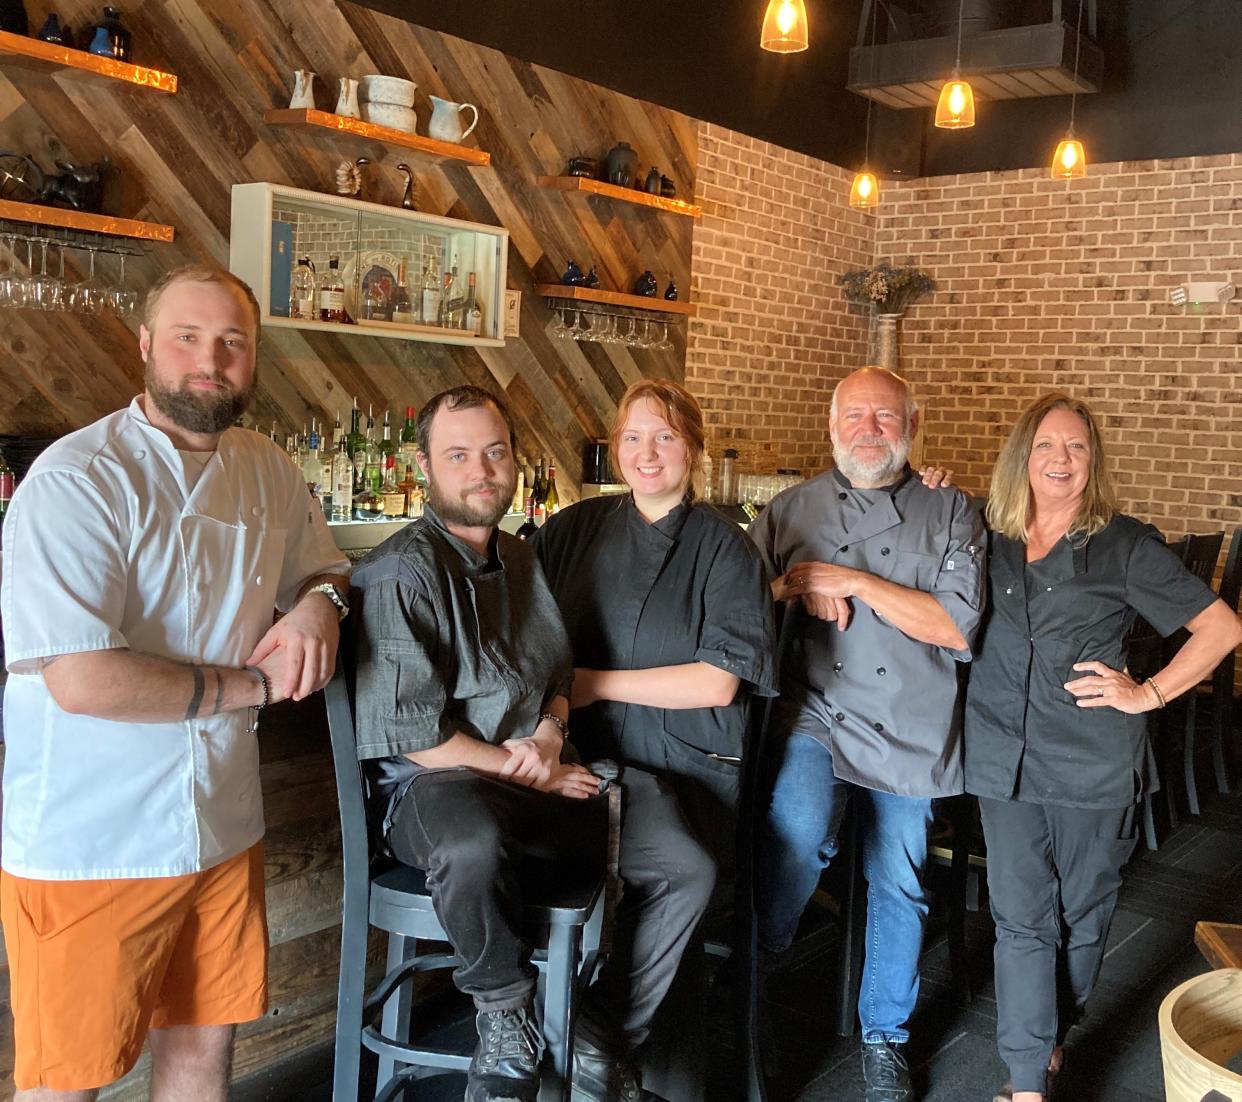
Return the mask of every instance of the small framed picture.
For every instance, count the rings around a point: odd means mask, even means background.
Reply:
[[[520,326],[520,310],[522,293],[517,290],[506,289],[504,293],[503,318],[501,337],[518,337]]]

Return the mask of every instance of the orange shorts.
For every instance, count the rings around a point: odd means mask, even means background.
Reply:
[[[148,1029],[185,1025],[220,1025],[252,1020],[266,1013],[267,936],[262,842],[205,872],[176,877],[65,881],[31,880],[0,873],[0,913],[9,963],[15,1047],[14,1081],[18,1089],[86,1090],[110,1084],[131,1069],[139,1057]]]

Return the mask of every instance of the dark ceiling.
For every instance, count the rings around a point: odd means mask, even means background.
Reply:
[[[862,0],[807,0],[812,46],[802,54],[776,55],[760,50],[757,37],[766,0],[683,0],[679,3],[619,0],[360,0],[365,6],[532,61],[849,168],[862,161],[868,101],[845,91],[849,48],[856,43]],[[1098,41],[1105,55],[1105,85],[1099,94],[1078,97],[1076,127],[1093,161],[1102,162],[1242,151],[1242,92],[1237,81],[1242,53],[1242,0],[1100,0]],[[1046,162],[1069,121],[1069,97],[980,103],[978,126],[962,132],[936,131],[927,110],[873,109],[871,159],[875,168],[910,176],[1035,166]],[[1027,9],[1026,22],[1048,18],[1053,0],[1004,0]],[[886,0],[900,9],[920,0]],[[1073,0],[1065,0],[1067,19],[1077,10]]]

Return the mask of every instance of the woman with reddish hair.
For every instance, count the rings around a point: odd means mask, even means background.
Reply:
[[[625,1011],[604,1030],[584,1005],[575,1060],[574,1100],[629,1096],[588,1090],[593,1068],[630,1067],[630,1058],[649,1033],[652,1015],[667,992],[680,959],[710,899],[713,881],[731,882],[737,801],[749,701],[752,694],[773,695],[774,628],[769,589],[758,553],[735,523],[695,497],[692,485],[704,452],[703,412],[687,389],[670,380],[642,380],[630,386],[619,403],[609,440],[613,470],[630,488],[630,494],[586,500],[552,517],[532,540],[570,637],[575,668],[570,717],[571,739],[586,761],[609,757],[621,764],[626,812],[621,838],[620,872],[624,885],[614,958],[650,954],[652,969],[635,968]],[[668,921],[669,893],[685,894],[688,888],[696,897],[680,909],[676,932]]]

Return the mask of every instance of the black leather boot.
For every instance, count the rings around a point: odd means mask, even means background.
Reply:
[[[523,1007],[514,1010],[477,1012],[476,1023],[479,1040],[469,1069],[465,1102],[536,1102],[539,1085],[539,1064],[543,1049],[542,1036],[530,1007]]]
[[[886,1040],[873,1043],[862,1043],[863,1068],[866,1085],[865,1102],[916,1102],[903,1045]]]
[[[641,1102],[646,1096],[640,1086],[637,1070],[627,1060],[609,1055],[579,1037],[574,1044],[571,1096],[571,1102]]]

